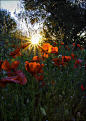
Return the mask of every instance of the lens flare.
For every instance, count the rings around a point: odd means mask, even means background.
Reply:
[[[25,38],[24,41],[23,39],[21,43],[22,45],[23,46],[24,46],[22,51],[20,52],[25,52],[23,51],[28,50],[26,51],[27,55],[31,55],[29,54],[34,52],[34,56],[39,55],[41,58],[41,52],[39,47],[41,47],[41,44],[44,43],[43,36],[40,34],[34,34],[31,38],[27,38],[25,42]]]
[[[32,36],[31,42],[33,43],[31,44],[37,44],[41,42],[42,38],[43,37],[39,34],[35,34],[37,35]]]

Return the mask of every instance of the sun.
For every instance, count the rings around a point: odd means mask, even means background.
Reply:
[[[34,49],[34,55],[36,55],[36,50],[38,50],[38,45],[40,45],[42,41],[42,35],[38,34],[36,34],[32,36],[31,40],[31,44]]]
[[[28,54],[29,56],[31,52],[34,52],[34,57],[36,55],[40,55],[41,56],[40,48],[38,48],[42,46],[41,45],[43,42],[43,36],[40,34],[35,34],[30,38],[26,39],[26,41],[24,41],[23,40],[22,45],[26,45],[26,47],[21,51],[24,52],[26,50],[30,51],[28,53]],[[24,42],[24,43],[23,44],[23,42]]]
[[[40,34],[36,34],[32,36],[31,41],[32,44],[39,44],[42,40],[42,36]]]

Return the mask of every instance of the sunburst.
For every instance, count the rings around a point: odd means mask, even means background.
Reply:
[[[34,34],[36,35],[32,36],[31,42],[33,43],[31,44],[37,44],[41,42],[42,40],[42,36],[39,34]]]
[[[29,56],[31,52],[34,51],[34,56],[36,56],[36,54],[40,56],[41,56],[40,49],[39,51],[39,46],[42,48],[41,44],[44,42],[43,38],[41,34],[34,34],[32,37],[25,40],[21,42],[22,45],[26,44],[27,46],[21,51],[24,52],[25,50],[29,50],[28,53]]]

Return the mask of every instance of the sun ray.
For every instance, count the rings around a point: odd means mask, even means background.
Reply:
[[[37,45],[38,55],[40,58],[41,56],[41,52],[39,47]]]
[[[36,34],[32,36],[31,40],[32,44],[37,44],[41,42],[42,38],[43,37],[39,34]]]
[[[40,52],[40,48],[42,48],[41,44],[43,43],[42,35],[38,34],[33,35],[32,38],[26,39],[27,42],[24,41],[24,44],[26,44],[27,46],[21,52],[23,52],[28,49],[30,51],[28,52],[28,56],[31,53],[32,49],[35,49],[33,50],[34,51],[34,56],[36,56],[36,54],[39,55],[41,57],[41,52]],[[23,45],[23,43],[21,42],[22,45]],[[39,47],[41,47],[39,48]],[[28,45],[29,44],[29,45]]]
[[[30,46],[32,47],[30,47],[28,55],[30,55],[31,52],[33,48],[33,45]]]

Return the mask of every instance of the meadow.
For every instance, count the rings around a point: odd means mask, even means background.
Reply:
[[[51,46],[51,43],[43,43],[41,48],[39,47],[40,49],[41,57],[37,56],[34,56],[34,52],[33,51],[29,54],[28,50],[23,51],[23,53],[20,52],[28,46],[29,45],[21,45],[21,41],[17,38],[10,37],[7,35],[1,35],[0,42],[0,52],[1,50],[0,57],[0,104],[0,120],[3,121],[86,121],[86,67],[86,51],[84,48],[84,44],[82,47],[80,44],[76,43],[69,44],[65,46],[64,43],[57,43],[53,42]],[[77,48],[74,48],[76,44]]]

